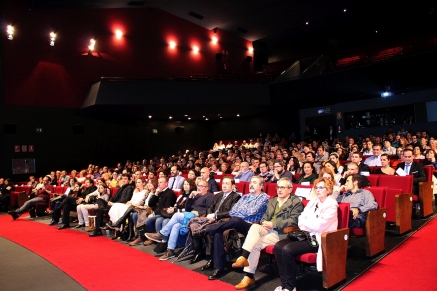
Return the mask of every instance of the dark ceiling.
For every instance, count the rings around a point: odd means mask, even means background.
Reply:
[[[404,53],[396,59],[373,65],[368,64],[343,70],[324,73],[320,75],[279,83],[271,85],[272,105],[292,102],[298,108],[331,104],[339,102],[376,97],[388,85],[397,93],[407,92],[437,86],[437,78],[430,78],[429,71],[437,68],[437,31],[436,2],[431,0],[419,1],[400,1],[386,0],[382,1],[344,0],[333,1],[319,0],[253,0],[249,1],[235,0],[210,1],[192,0],[146,0],[142,1],[114,0],[30,0],[30,7],[34,9],[65,8],[85,8],[96,9],[129,8],[135,9],[158,8],[208,29],[219,28],[249,40],[263,42],[268,48],[268,57],[280,60],[291,55],[295,58],[329,54],[337,59],[346,56],[348,52],[365,52],[370,46],[383,47],[399,46],[410,47],[415,46],[419,38],[434,41],[432,46],[426,50]],[[310,97],[312,102],[308,103]]]

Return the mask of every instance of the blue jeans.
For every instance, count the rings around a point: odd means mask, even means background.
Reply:
[[[24,211],[29,209],[30,208],[34,206],[38,203],[40,202],[44,202],[45,200],[43,198],[39,197],[35,197],[27,201],[19,208],[14,211],[18,213],[21,215]]]
[[[170,249],[174,250],[176,247],[179,234],[179,230],[181,227],[184,220],[184,213],[175,213],[169,221],[160,231],[161,234],[165,237],[166,237],[163,241],[169,240],[168,241],[168,249]]]
[[[147,218],[145,222],[147,229],[148,232],[156,232],[161,230],[162,228],[162,222],[166,219],[159,214],[157,216],[156,214],[152,217]]]

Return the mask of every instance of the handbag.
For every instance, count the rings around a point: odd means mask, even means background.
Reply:
[[[292,241],[305,241],[305,240],[309,242],[310,246],[314,247],[318,247],[318,243],[315,236],[310,234],[308,231],[300,230],[293,230],[287,234],[287,238],[291,240]]]

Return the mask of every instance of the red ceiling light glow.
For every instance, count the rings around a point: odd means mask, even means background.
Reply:
[[[198,54],[199,50],[199,47],[197,46],[193,46],[192,49],[194,54]]]
[[[90,45],[88,47],[90,51],[93,51],[95,46],[96,41],[93,39],[90,40]]]
[[[176,43],[174,41],[170,41],[169,43],[169,47],[172,49],[174,49],[176,47]]]
[[[115,31],[115,34],[117,39],[121,39],[123,35],[123,32],[122,31],[118,29],[118,30]]]
[[[212,37],[212,42],[213,44],[217,44],[218,40],[219,39],[215,36]]]
[[[254,51],[253,47],[249,47],[248,49],[249,53],[253,53],[253,49]]]

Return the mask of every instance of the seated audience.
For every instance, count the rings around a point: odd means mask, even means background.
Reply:
[[[306,253],[318,253],[317,258],[317,270],[322,272],[322,261],[321,236],[323,232],[336,230],[338,225],[337,212],[338,204],[332,196],[333,190],[333,182],[323,178],[319,178],[314,182],[317,196],[309,202],[298,219],[298,225],[301,230],[308,231],[317,241],[319,246],[315,246],[306,241],[292,241],[288,238],[278,241],[275,245],[274,250],[275,258],[278,266],[281,285],[275,290],[296,290],[296,276],[297,274],[295,262],[295,256]]]
[[[292,181],[286,177],[280,179],[277,183],[277,195],[268,202],[266,211],[261,219],[260,224],[252,224],[250,227],[242,247],[243,251],[241,255],[232,266],[234,268],[244,268],[245,275],[241,282],[235,286],[237,290],[248,288],[255,284],[254,276],[258,263],[261,250],[270,245],[275,245],[281,239],[285,239],[284,228],[291,226],[297,226],[299,216],[303,210],[303,205],[300,199],[291,193],[293,186]]]
[[[427,149],[425,153],[426,158],[424,162],[424,165],[430,165],[434,167],[434,169],[437,169],[437,164],[436,157],[437,155],[435,151],[431,149]]]
[[[296,182],[298,184],[309,184],[307,185],[313,184],[313,182],[317,179],[318,175],[314,166],[312,162],[307,162],[304,162],[302,167],[303,169],[303,173]]]
[[[371,166],[381,166],[380,156],[381,154],[381,146],[380,144],[376,144],[374,145],[373,146],[373,155],[368,157],[365,161],[364,163],[370,167]]]
[[[375,174],[376,174],[395,175],[395,171],[390,165],[390,159],[388,154],[384,153],[383,155],[382,153],[380,158],[382,167],[377,169],[375,172]]]
[[[85,198],[85,203],[81,204],[78,204],[76,209],[78,218],[78,225],[74,228],[80,228],[85,227],[85,231],[89,232],[95,230],[94,220],[90,221],[89,214],[88,210],[98,208],[97,199],[102,199],[108,201],[109,197],[108,190],[108,186],[102,183],[97,186],[97,194],[87,195]]]
[[[403,152],[403,158],[404,162],[400,163],[396,166],[396,170],[401,169],[408,175],[412,175],[414,176],[413,181],[413,193],[417,195],[418,195],[419,188],[419,182],[426,182],[427,180],[426,174],[424,170],[423,165],[422,163],[414,162],[414,160],[413,153],[411,149],[405,149]]]
[[[285,170],[285,162],[282,160],[274,160],[274,173],[269,182],[274,182],[274,183],[278,181],[282,178],[289,178],[293,183],[295,180],[295,179],[290,171]]]
[[[346,184],[340,187],[339,191],[334,193],[338,202],[345,202],[350,203],[351,211],[349,223],[348,228],[355,228],[364,227],[367,213],[370,209],[371,210],[377,209],[378,205],[374,198],[373,194],[368,190],[363,189],[365,186],[363,176],[359,174],[349,174],[346,179]],[[345,191],[344,193],[340,193],[341,191]]]
[[[240,169],[237,173],[234,178],[237,180],[239,180],[241,182],[249,182],[252,176],[254,176],[254,172],[252,172],[249,168],[249,163],[247,162],[242,162],[240,165]]]

